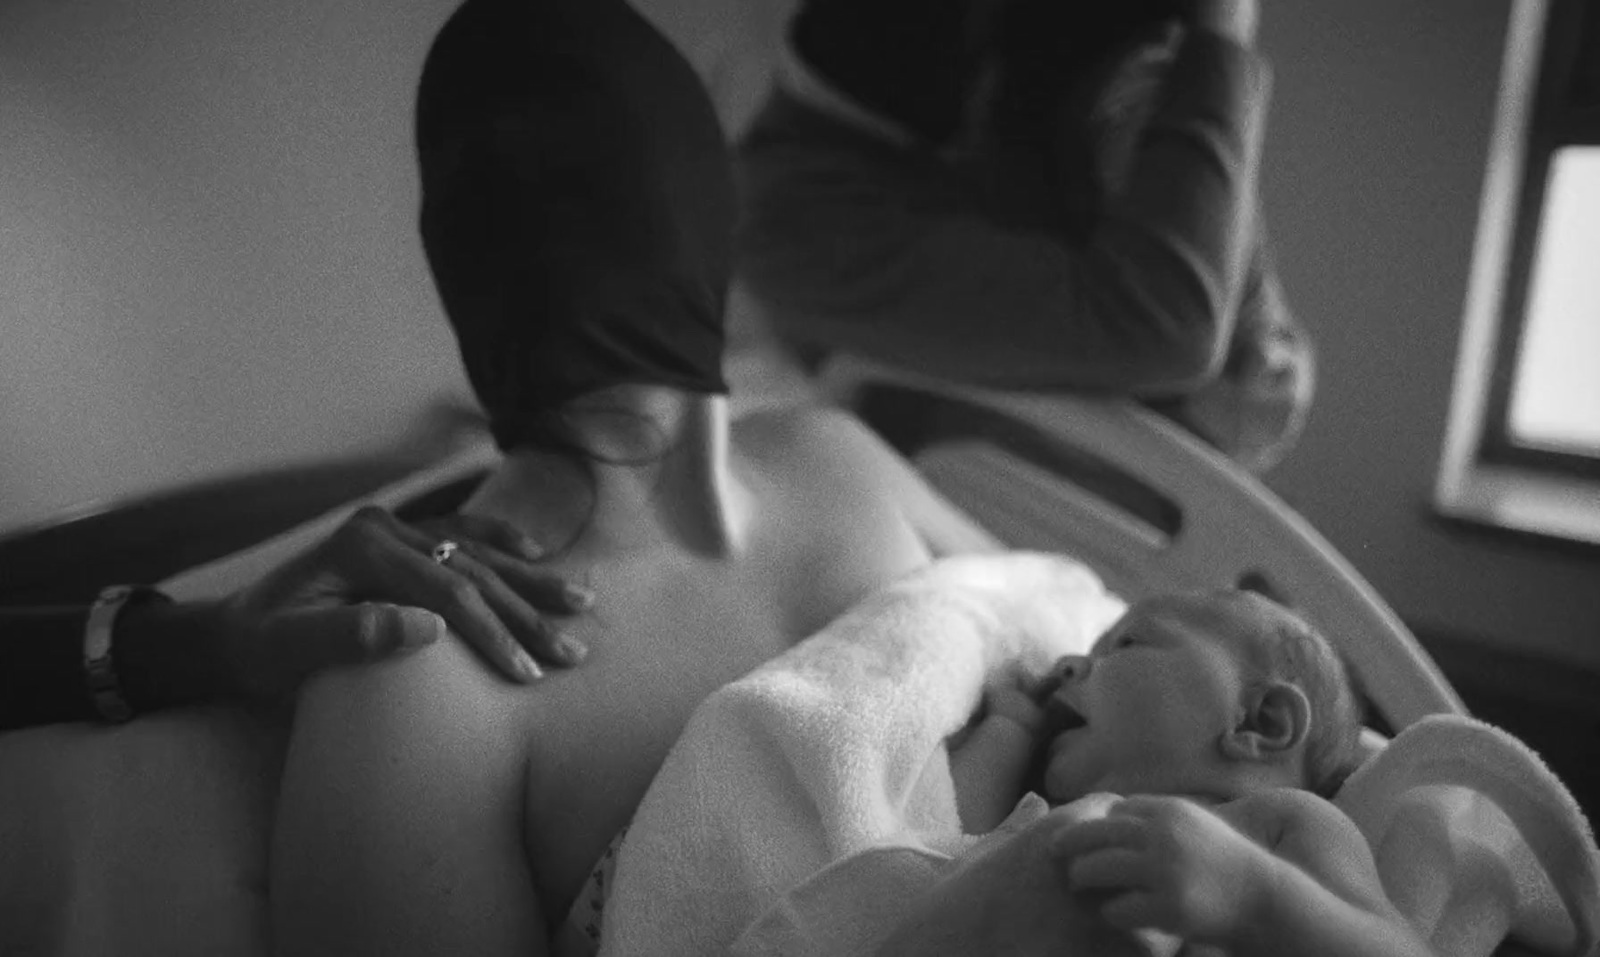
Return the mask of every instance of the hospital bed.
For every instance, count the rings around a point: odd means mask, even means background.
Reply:
[[[1037,397],[966,388],[851,359],[831,362],[813,385],[821,397],[853,409],[957,504],[1013,547],[1073,553],[1096,569],[1113,591],[1127,598],[1182,588],[1240,586],[1259,590],[1299,609],[1324,628],[1345,651],[1378,731],[1390,735],[1433,713],[1465,713],[1459,697],[1392,610],[1334,549],[1272,493],[1184,432],[1126,402],[1066,397]],[[442,513],[463,501],[499,456],[485,434],[469,431],[432,463],[328,470],[326,495],[350,499],[322,516],[167,581],[167,589],[182,598],[216,594],[247,581],[323,536],[360,504],[374,500],[411,519]],[[218,843],[193,879],[214,913],[257,921],[263,871],[259,860],[242,865],[228,855],[260,855],[261,834],[236,816],[209,832]],[[164,733],[157,719],[109,732],[67,728],[41,733],[107,751],[147,746]],[[156,896],[139,907],[89,894],[73,905],[110,908],[109,921],[129,920],[185,891],[180,884],[141,891]],[[300,501],[283,518],[320,504],[314,468],[295,486]],[[224,789],[194,798],[200,817],[241,796]],[[110,794],[81,808],[83,814],[116,816],[129,813]],[[198,742],[224,762],[229,742],[249,737],[249,729]],[[169,749],[153,764],[128,771],[141,774],[177,758]],[[116,953],[116,948],[85,945],[74,953]],[[0,782],[0,803],[17,786]],[[350,496],[351,483],[378,487]],[[6,759],[6,737],[0,737],[0,763]],[[1501,955],[1532,953],[1506,946]],[[35,547],[47,529],[33,529]],[[173,951],[170,932],[161,950]]]

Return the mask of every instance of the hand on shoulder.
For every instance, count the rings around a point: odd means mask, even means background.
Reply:
[[[381,509],[370,507],[358,511],[327,539],[214,606],[220,696],[268,699],[295,689],[308,674],[325,667],[374,660],[434,642],[449,627],[502,675],[520,681],[531,681],[542,673],[534,658],[569,667],[580,662],[584,650],[547,618],[586,610],[594,596],[540,569],[531,560],[538,550],[519,531],[496,519],[456,514],[411,526]]]

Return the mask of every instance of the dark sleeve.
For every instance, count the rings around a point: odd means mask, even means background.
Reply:
[[[83,637],[88,607],[52,607],[48,608],[0,608],[0,731],[35,725],[92,719],[95,715],[86,686],[82,660]]]
[[[1149,395],[1184,391],[1216,375],[1228,350],[1253,244],[1251,225],[1267,95],[1268,67],[1255,53],[1210,33],[1191,31],[1171,66],[1162,103],[1136,148],[1127,184],[1081,241],[1068,242],[1047,233],[1000,227],[942,164],[845,129],[777,92],[740,147],[746,211],[741,238],[741,273],[786,335],[818,347],[844,349],[951,378],[1000,387],[1071,388]]]
[[[789,40],[795,52],[812,70],[865,107],[909,129],[931,144],[942,144],[956,133],[981,59],[972,21],[979,6],[974,0],[805,0],[789,26]]]
[[[47,607],[43,608],[0,608],[0,731],[53,723],[99,720],[88,691],[82,658],[88,607]],[[213,606],[202,602],[172,605],[125,606],[113,629],[112,658],[123,693],[134,714],[205,701],[224,685],[216,671],[220,666]]]

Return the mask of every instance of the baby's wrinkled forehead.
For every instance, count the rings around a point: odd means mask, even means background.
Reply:
[[[1142,599],[1132,604],[1119,623],[1134,624],[1142,622],[1171,622],[1211,628],[1224,627],[1244,613],[1243,607],[1229,592],[1192,592],[1160,595]]]
[[[1135,602],[1101,640],[1133,628],[1169,628],[1195,635],[1229,640],[1232,644],[1242,640],[1251,644],[1269,637],[1275,625],[1291,614],[1270,600],[1251,592],[1236,590],[1220,590],[1155,596]]]

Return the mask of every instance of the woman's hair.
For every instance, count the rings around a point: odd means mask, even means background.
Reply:
[[[416,141],[422,185],[421,234],[428,262],[472,385],[500,446],[563,449],[579,454],[561,409],[574,396],[622,383],[658,384],[704,393],[726,392],[721,363],[736,211],[732,173],[717,117],[698,78],[676,50],[622,0],[467,0],[437,34],[424,65],[416,101]]]
[[[1287,681],[1299,687],[1309,699],[1311,718],[1304,749],[1307,789],[1331,799],[1359,761],[1358,742],[1361,724],[1361,710],[1348,670],[1329,640],[1302,618],[1260,594],[1240,593],[1244,600],[1268,603],[1281,613],[1272,615],[1264,630],[1267,641],[1257,643],[1253,661],[1259,668],[1258,681]]]

